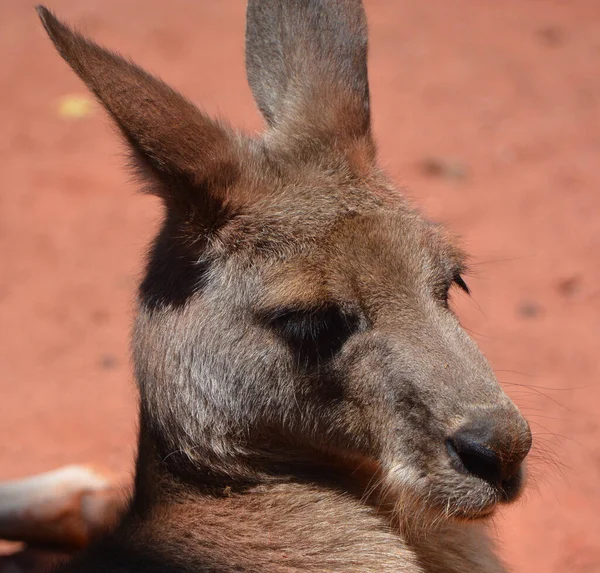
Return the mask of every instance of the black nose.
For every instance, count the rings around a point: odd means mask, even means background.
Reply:
[[[447,441],[447,448],[456,468],[463,473],[468,473],[480,478],[496,487],[500,487],[505,479],[501,461],[499,457],[495,452],[479,442],[467,433],[458,433]]]
[[[447,439],[446,447],[453,466],[459,472],[475,476],[487,482],[496,488],[506,501],[514,499],[521,489],[523,482],[522,464],[532,445],[532,436],[527,422],[514,410],[501,409],[495,410],[491,409],[483,415],[478,415]]]

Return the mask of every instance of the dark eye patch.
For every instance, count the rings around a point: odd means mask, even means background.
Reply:
[[[344,309],[339,305],[332,303],[321,307],[312,309],[294,308],[277,308],[269,311],[263,315],[263,319],[298,355],[303,364],[307,365],[325,362],[332,359],[341,349],[350,336],[359,331],[361,326],[361,320],[358,314]]]

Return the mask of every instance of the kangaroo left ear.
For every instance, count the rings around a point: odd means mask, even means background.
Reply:
[[[244,149],[239,138],[229,129],[210,119],[184,97],[163,82],[122,57],[103,48],[67,27],[45,8],[40,5],[37,10],[46,30],[61,55],[97,97],[113,118],[132,150],[137,162],[156,184],[151,186],[151,190],[164,199],[168,206],[175,209],[193,206],[207,219],[206,224],[212,227],[210,219],[223,210],[226,199],[226,191],[239,176]]]

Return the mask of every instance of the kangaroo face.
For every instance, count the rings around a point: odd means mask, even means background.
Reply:
[[[513,500],[522,486],[522,463],[532,443],[528,425],[499,386],[487,362],[448,307],[450,288],[467,288],[461,276],[464,258],[443,233],[406,204],[378,169],[371,137],[364,10],[359,0],[319,0],[296,2],[249,0],[246,62],[251,89],[269,127],[260,137],[248,138],[205,116],[186,99],[140,68],[74,33],[42,8],[41,17],[58,50],[110,112],[131,148],[134,161],[149,190],[163,199],[167,217],[150,254],[134,336],[134,353],[144,425],[167,464],[195,472],[195,479],[253,481],[288,476],[324,474],[333,466],[371,467],[401,512],[416,504],[438,516],[475,518],[490,514],[499,502]]]
[[[155,273],[162,268],[162,251],[155,252],[142,293],[142,311],[138,331],[138,377],[155,390],[151,399],[167,432],[177,424],[185,426],[185,449],[193,458],[231,457],[249,464],[271,457],[285,462],[316,457],[377,466],[387,489],[400,501],[399,510],[415,502],[438,514],[464,518],[487,516],[499,503],[514,500],[522,484],[522,462],[532,443],[528,425],[498,384],[485,358],[462,328],[448,305],[449,290],[466,287],[462,277],[464,258],[440,230],[423,220],[383,183],[374,186],[378,173],[349,187],[330,175],[313,173],[305,182],[281,183],[279,189],[269,189],[262,200],[247,206],[218,232],[210,246],[193,256],[204,259],[183,305],[169,299],[165,285]],[[188,410],[181,410],[182,395],[165,396],[164,387],[169,384],[186,389]],[[264,169],[263,193],[273,176]],[[178,228],[167,243],[173,245],[182,230]],[[164,296],[156,307],[153,288]]]

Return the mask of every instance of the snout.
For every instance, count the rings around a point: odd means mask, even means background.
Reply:
[[[487,411],[476,416],[447,439],[446,446],[453,466],[458,472],[478,478],[488,483],[496,489],[504,501],[511,501],[519,494],[523,480],[523,463],[532,445],[532,436],[527,422],[517,412],[502,410],[495,412]]]

